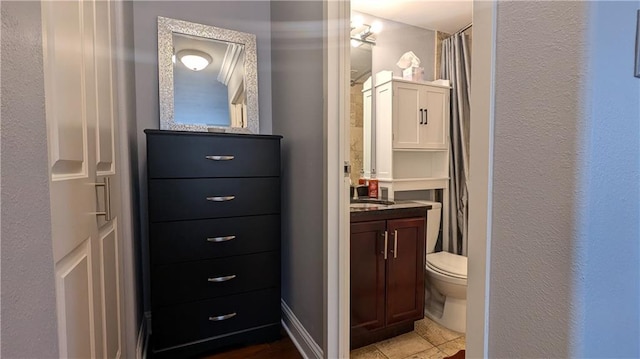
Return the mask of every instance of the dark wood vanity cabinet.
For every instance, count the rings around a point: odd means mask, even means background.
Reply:
[[[149,243],[152,319],[152,341],[153,357],[181,358],[194,356],[228,346],[270,341],[279,338],[281,317],[280,286],[280,136],[271,136],[146,130],[147,140]]]
[[[423,318],[424,299],[425,243],[425,221],[424,211],[408,212],[409,217],[403,218],[369,220],[365,217],[355,220],[352,216],[351,231],[350,266],[351,300],[351,348],[356,348],[413,330],[413,322]]]

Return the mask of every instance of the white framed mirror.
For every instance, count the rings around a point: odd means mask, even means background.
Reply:
[[[160,128],[167,130],[259,133],[256,36],[252,34],[174,19],[162,17],[158,17],[158,49]]]

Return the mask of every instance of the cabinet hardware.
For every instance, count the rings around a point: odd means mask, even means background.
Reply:
[[[210,322],[211,321],[221,321],[229,319],[236,316],[237,314],[238,313],[234,312],[229,314],[218,316],[211,316],[208,318]]]
[[[385,229],[384,236],[384,259],[387,260],[388,242],[388,233]]]
[[[105,221],[111,221],[112,217],[111,209],[110,194],[111,189],[110,182],[110,177],[104,177],[104,183],[94,183],[95,187],[104,187],[105,207],[105,211],[103,211],[93,213],[97,216],[104,216]]]
[[[217,161],[224,161],[233,160],[235,157],[232,155],[209,155],[204,157],[207,159]]]
[[[394,258],[397,258],[398,252],[398,245],[397,241],[398,239],[398,235],[397,230],[394,230],[394,248],[393,252],[394,254]]]
[[[424,109],[425,120],[424,123],[426,125],[428,125],[428,109]]]
[[[224,276],[218,277],[208,278],[208,282],[225,282],[233,279],[236,278],[236,275],[227,275],[229,276]]]
[[[236,238],[236,236],[234,235],[229,235],[231,236],[212,237],[207,238],[207,241],[210,242],[224,242],[232,240]]]
[[[220,202],[230,201],[236,198],[233,195],[231,196],[222,196],[206,197],[206,199],[207,201]]]
[[[420,122],[421,126],[423,124],[423,120],[424,116],[423,117],[424,110],[422,109],[420,109]]]

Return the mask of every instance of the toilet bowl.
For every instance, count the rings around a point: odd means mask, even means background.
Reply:
[[[434,252],[438,236],[440,225],[442,206],[440,202],[421,201],[419,202],[433,206],[427,213],[426,250],[427,248],[426,260],[425,315],[448,329],[462,333],[466,332],[466,300],[467,278],[467,257],[447,252]]]

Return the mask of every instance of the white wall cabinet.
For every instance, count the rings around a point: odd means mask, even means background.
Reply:
[[[363,87],[364,104],[372,103],[372,112],[365,111],[364,165],[365,177],[369,178],[371,171],[375,171],[382,192],[386,192],[389,199],[394,200],[398,191],[413,191],[437,189],[443,190],[443,228],[445,242],[448,242],[448,209],[449,169],[450,87],[430,83],[416,82],[395,78],[390,71],[384,71],[375,75],[375,79],[368,80]]]
[[[391,98],[382,98],[377,103],[378,112],[391,113],[393,125],[393,149],[447,149],[447,128],[449,109],[448,110],[449,89],[438,86],[397,80],[393,80],[379,86],[380,90],[390,88],[392,92]]]

